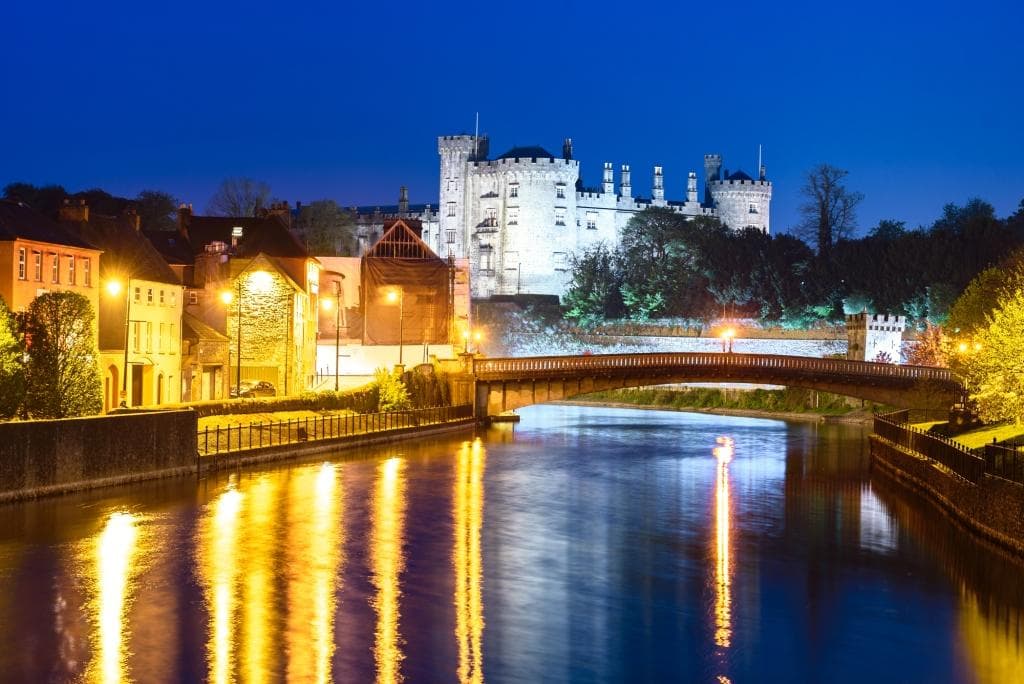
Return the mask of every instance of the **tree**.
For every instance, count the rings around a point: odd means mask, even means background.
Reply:
[[[242,177],[225,178],[210,200],[207,209],[210,214],[222,216],[251,217],[256,215],[257,210],[267,204],[270,196],[270,187],[265,183]]]
[[[149,230],[171,231],[176,229],[176,215],[178,204],[177,199],[165,192],[157,190],[142,190],[135,199],[135,205],[142,228]]]
[[[47,215],[55,215],[68,193],[62,186],[57,185],[39,186],[22,182],[14,182],[4,187],[4,198],[22,202]]]
[[[94,331],[94,312],[88,300],[80,294],[69,292],[52,292],[38,296],[30,305],[27,314],[27,332],[29,353],[27,407],[33,417],[46,418],[60,418],[98,413],[102,407],[101,384],[97,360],[98,353]]]
[[[591,327],[609,318],[613,318],[622,312],[621,279],[616,267],[616,255],[605,244],[600,243],[578,255],[574,254],[571,261],[571,280],[562,301],[566,309],[565,318],[574,321],[583,328]]]
[[[378,391],[378,410],[382,412],[408,409],[411,405],[409,395],[406,387],[399,376],[390,372],[384,368],[378,368],[375,372],[375,384]]]
[[[0,297],[0,419],[8,419],[14,416],[23,404],[26,386],[25,381],[24,351],[13,314],[9,310],[2,297]]]
[[[806,201],[800,208],[802,220],[797,229],[797,233],[815,245],[819,258],[826,262],[830,261],[832,245],[837,241],[850,235],[856,227],[856,208],[863,199],[863,193],[849,191],[842,182],[849,172],[826,164],[821,164],[808,172],[805,184],[801,191]]]
[[[330,199],[315,201],[302,207],[297,220],[296,227],[299,233],[304,236],[307,247],[311,254],[319,256],[351,256],[356,254],[357,249],[353,219],[350,213],[341,208],[335,201]]]
[[[918,335],[917,342],[909,351],[907,360],[908,364],[925,366],[944,367],[948,366],[948,341],[941,327],[927,323],[925,330]]]
[[[982,341],[977,348],[966,354],[962,363],[965,385],[971,398],[976,404],[981,419],[990,422],[1013,419],[1018,425],[1024,417],[1024,347],[1020,342],[1020,333],[1024,328],[1024,291],[1017,289],[994,310]]]

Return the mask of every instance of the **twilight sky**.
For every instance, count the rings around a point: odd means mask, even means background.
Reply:
[[[634,194],[650,195],[651,166],[664,165],[668,198],[683,198],[688,170],[701,172],[704,152],[721,152],[725,167],[755,173],[758,143],[764,146],[769,178],[774,181],[773,232],[795,223],[803,172],[823,161],[850,170],[848,185],[866,195],[859,217],[862,230],[891,217],[915,226],[935,220],[944,204],[979,195],[1005,216],[1024,198],[1024,51],[1019,47],[1024,10],[1015,2],[706,3],[498,2],[371,2],[219,3],[56,3],[17,2],[4,10],[5,35],[0,48],[7,79],[0,115],[5,140],[0,158],[0,186],[12,181],[61,184],[73,191],[97,186],[128,197],[145,188],[163,189],[202,210],[221,178],[236,175],[265,180],[276,198],[307,201],[328,197],[347,205],[395,203],[399,185],[408,184],[412,202],[438,202],[436,135],[472,132],[477,110],[494,156],[515,145],[539,144],[558,154],[563,137],[572,137],[587,185],[599,185],[603,161],[632,164]]]

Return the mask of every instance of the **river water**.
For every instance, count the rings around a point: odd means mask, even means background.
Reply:
[[[637,410],[540,405],[523,410],[519,426],[342,454],[335,458],[133,486],[0,508],[0,673],[2,681],[165,681],[660,682],[1013,682],[1024,678],[1024,567],[973,541],[928,504],[872,475],[862,427]]]

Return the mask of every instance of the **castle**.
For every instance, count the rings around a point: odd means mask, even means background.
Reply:
[[[404,187],[398,208],[398,216],[421,220],[423,240],[441,257],[469,258],[471,266],[472,297],[481,299],[495,295],[538,294],[561,296],[568,285],[571,256],[599,243],[616,246],[620,231],[635,214],[650,207],[666,207],[686,217],[710,216],[737,230],[752,227],[768,233],[772,187],[762,164],[757,180],[740,171],[730,174],[723,168],[721,155],[709,154],[704,156],[704,198],[699,199],[697,173],[688,173],[685,200],[666,200],[663,167],[655,165],[649,198],[633,194],[630,165],[622,164],[616,192],[613,163],[604,163],[601,188],[589,189],[581,187],[579,161],[573,158],[571,138],[564,141],[561,158],[540,147],[516,147],[493,159],[488,159],[489,141],[486,136],[460,135],[439,137],[440,175],[438,207],[410,207]],[[359,211],[361,244],[371,244],[375,227],[386,215],[369,216]]]

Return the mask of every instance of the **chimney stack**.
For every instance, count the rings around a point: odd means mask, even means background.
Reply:
[[[663,170],[661,166],[655,166],[653,179],[652,198],[653,202],[664,202],[664,187]]]
[[[694,203],[698,202],[697,185],[697,174],[693,171],[688,173],[687,190],[687,203]]]
[[[407,186],[400,186],[400,196],[398,204],[398,212],[400,218],[404,218],[408,215],[409,209],[409,203]]]
[[[89,222],[89,208],[85,199],[74,200],[69,198],[65,198],[60,208],[59,217],[61,221],[70,222]]]
[[[132,228],[138,234],[141,230],[141,218],[134,207],[129,207],[124,210],[123,218],[126,224]]]
[[[187,240],[189,239],[189,233],[188,229],[192,218],[192,205],[190,204],[181,203],[178,209],[178,231],[181,236]]]
[[[623,198],[631,198],[631,179],[630,166],[627,164],[623,164],[621,168],[620,193]]]
[[[573,147],[571,138],[565,138],[563,144],[563,159],[567,160],[571,160],[573,157]]]
[[[610,194],[614,193],[613,165],[609,162],[605,162],[603,170],[603,187],[602,192],[606,194]]]

